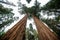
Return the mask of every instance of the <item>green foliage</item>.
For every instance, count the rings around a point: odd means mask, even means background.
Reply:
[[[40,3],[36,0],[35,3],[35,5],[31,7],[28,8],[28,7],[23,4],[22,5],[21,3],[22,7],[20,5],[19,12],[22,14],[27,14],[29,19],[31,19],[32,15],[36,16],[38,19],[40,17],[40,13],[38,12],[41,12],[40,7]]]
[[[6,8],[2,6],[4,5],[0,4],[0,14],[7,14],[12,13],[12,11],[11,13],[12,9]]]
[[[21,15],[22,14],[27,14],[28,13],[28,9],[24,4],[20,4],[23,6],[20,8],[18,8]],[[19,7],[20,7],[20,6],[19,5]]]
[[[60,15],[59,15],[54,19],[58,22],[60,22]]]
[[[48,20],[47,18],[46,20],[43,21],[47,24],[57,35],[60,36],[59,32],[60,33],[60,30],[59,29],[57,29],[57,26],[55,25],[60,24],[60,10],[59,9],[60,9],[60,1],[59,0],[50,0],[46,5],[43,6],[41,9],[41,10],[44,10],[44,11],[49,11],[47,12],[48,16],[51,14],[52,14],[51,12],[54,12],[54,14],[53,15],[55,15],[56,16],[55,19],[52,20],[52,19],[50,19]],[[59,11],[58,10],[59,10]]]
[[[1,37],[6,33],[2,31],[1,33],[0,31],[0,40],[1,38]]]
[[[59,0],[51,0],[43,7],[46,9],[60,9],[60,4],[59,6],[60,2]]]
[[[33,28],[31,22],[29,25],[29,28],[26,28],[26,40],[38,40],[38,34],[36,30],[34,29]]]
[[[13,9],[4,7],[1,3],[0,6],[0,13],[1,17],[0,15],[0,21],[3,23],[0,23],[0,38],[6,33],[4,31],[7,26],[10,26],[11,23],[14,22],[14,16],[13,18],[14,14],[13,12],[12,14]],[[15,16],[15,18],[16,18],[16,17]],[[18,20],[18,17],[17,18]]]
[[[31,31],[33,32],[33,28],[31,23],[29,24],[30,30]]]
[[[0,23],[0,29],[6,25],[13,22],[14,20],[11,19],[7,21],[2,23],[1,25]]]
[[[42,7],[41,7],[41,10],[48,11],[49,13],[46,14],[52,14],[50,12],[54,12],[54,14],[55,16],[60,15],[60,10],[59,10],[60,9],[60,1],[59,0],[51,0],[47,4]],[[59,10],[59,11],[58,11]],[[57,14],[58,13],[58,14]]]
[[[49,10],[51,12],[60,12],[60,11],[56,11],[59,9],[60,9],[60,1],[58,0],[51,0],[45,5],[40,9],[47,10]]]
[[[4,7],[1,3],[0,5],[0,14],[1,16],[0,17],[2,24],[0,24],[0,31],[3,27],[4,28],[5,25],[9,25],[8,24],[13,22],[14,21],[13,18],[14,13],[11,12],[14,11],[10,8],[8,8]],[[2,31],[1,30],[1,32],[2,32]]]

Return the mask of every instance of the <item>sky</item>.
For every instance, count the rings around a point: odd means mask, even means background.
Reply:
[[[22,4],[26,4],[27,7],[30,7],[34,5],[35,0],[32,0],[29,4],[25,1],[27,0],[22,1],[24,0],[21,0],[21,1]],[[45,5],[49,0],[36,0],[41,3],[41,6]]]
[[[16,15],[13,16],[17,17],[15,16],[19,17],[19,20],[13,22],[10,26],[6,27],[5,31],[6,31],[11,28],[20,20],[25,16],[23,15],[21,15],[18,11],[18,3],[17,5],[18,0],[7,0],[10,2],[15,4],[16,6],[15,7],[13,6],[2,4],[6,7],[11,8],[13,9],[13,13]],[[26,4],[27,7],[30,7],[34,5],[34,1],[36,0],[32,0],[29,5],[26,1],[27,0],[21,0],[22,5],[23,4]],[[28,29],[29,25],[28,24],[31,23],[33,24],[33,28],[36,29],[35,23],[34,22],[32,18],[31,20],[27,20],[27,24],[28,25],[26,25]],[[37,1],[41,3],[41,6],[45,5],[49,0],[39,0]],[[46,16],[45,15],[45,17],[46,17]]]

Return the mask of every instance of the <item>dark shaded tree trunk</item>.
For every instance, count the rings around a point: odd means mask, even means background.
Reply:
[[[25,28],[27,19],[27,15],[25,16],[15,25],[9,30],[7,32],[1,39],[2,40],[25,40]]]
[[[39,40],[58,40],[58,36],[51,31],[50,28],[47,27],[42,21],[37,18],[38,17],[33,16],[36,26],[36,27],[38,31]]]

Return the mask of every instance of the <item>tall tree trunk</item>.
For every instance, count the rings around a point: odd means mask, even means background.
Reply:
[[[57,34],[56,36],[54,33],[50,30],[51,29],[47,27],[42,21],[37,18],[38,17],[33,16],[35,22],[38,32],[39,40],[58,40]]]
[[[27,19],[27,15],[25,16],[15,25],[9,30],[7,32],[1,39],[2,40],[25,40],[25,28]]]

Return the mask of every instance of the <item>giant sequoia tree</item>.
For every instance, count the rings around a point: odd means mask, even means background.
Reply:
[[[39,39],[44,40],[58,40],[57,36],[55,34],[50,31],[50,29],[45,26],[42,22],[42,21],[39,20],[40,13],[39,15],[40,9],[40,4],[41,3],[37,2],[37,0],[35,1],[35,5],[29,8],[24,5],[22,7],[22,13],[26,13],[28,16],[29,18],[29,16],[32,17],[33,17],[37,27],[39,38]],[[44,30],[45,30],[45,31],[44,32]],[[44,36],[44,34],[45,34],[45,35]],[[50,37],[50,35],[51,35],[51,36]],[[46,37],[47,37],[47,38],[46,39]]]
[[[60,33],[59,29],[60,31],[60,29],[56,28],[58,23],[59,25],[60,23],[59,19],[60,21],[59,15],[60,17],[60,4],[59,6],[60,2],[59,0],[51,0],[45,5],[41,8],[41,9],[45,11],[45,12],[48,11],[47,14],[50,15],[50,14],[53,15],[51,14],[55,15],[55,19],[51,20],[50,20],[49,24],[47,21],[47,23],[58,35],[59,36],[60,36],[59,32]],[[56,25],[56,26],[55,27],[55,25]]]
[[[2,40],[6,40],[7,39],[7,40],[25,40],[25,37],[24,37],[25,35],[24,34],[25,34],[25,25],[26,25],[27,17],[29,18],[29,17],[33,17],[34,21],[35,21],[36,27],[38,31],[39,40],[58,40],[57,35],[54,34],[50,29],[50,28],[47,27],[46,25],[44,25],[44,23],[41,20],[39,20],[40,14],[39,12],[40,12],[40,3],[37,0],[35,0],[35,5],[29,8],[22,4],[21,7],[19,7],[19,11],[21,14],[26,14],[27,15],[5,34],[5,36],[2,37]],[[21,3],[20,3],[21,4]],[[20,6],[20,5],[19,6]],[[7,35],[7,36],[6,36]]]

